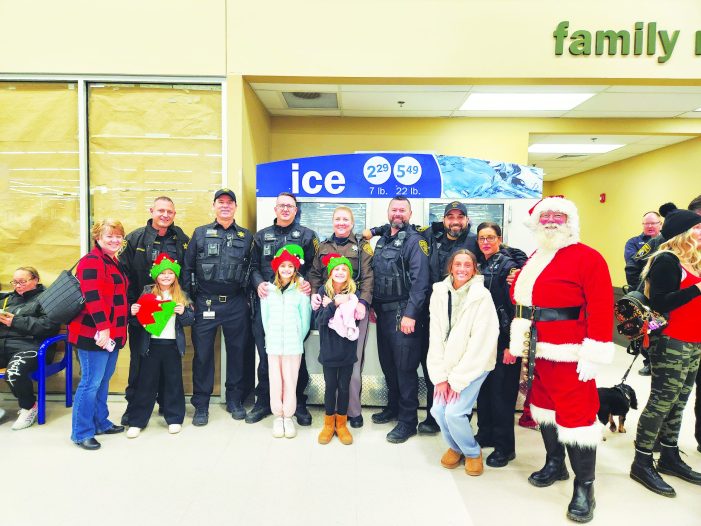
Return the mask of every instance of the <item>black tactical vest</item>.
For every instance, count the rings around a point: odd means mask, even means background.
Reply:
[[[207,228],[204,241],[198,248],[196,266],[196,275],[198,282],[209,282],[215,284],[233,285],[237,288],[243,288],[246,284],[250,262],[250,253],[252,237],[244,231],[232,229],[226,230]]]
[[[314,231],[296,224],[291,227],[288,233],[276,232],[275,226],[266,227],[261,233],[262,251],[260,259],[260,273],[265,281],[272,281],[275,275],[272,269],[271,264],[272,260],[279,249],[288,244],[295,244],[300,246],[306,254],[309,246],[313,245]],[[306,278],[307,271],[312,266],[312,261],[306,261],[300,268],[300,274]]]
[[[399,231],[394,239],[383,236],[377,242],[372,262],[372,266],[374,273],[374,282],[373,299],[379,302],[403,301],[408,299],[410,287],[410,277],[402,256],[402,250],[407,237],[407,231]]]

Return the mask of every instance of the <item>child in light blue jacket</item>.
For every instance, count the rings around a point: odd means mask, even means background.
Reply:
[[[274,282],[268,284],[268,296],[261,301],[261,313],[265,336],[268,359],[271,411],[275,418],[273,425],[273,436],[277,438],[283,437],[292,438],[297,434],[292,418],[296,408],[296,388],[299,370],[303,356],[303,343],[310,326],[311,313],[310,298],[299,290],[303,278],[297,273],[303,261],[304,251],[299,245],[289,244],[280,249],[270,263],[275,274]]]

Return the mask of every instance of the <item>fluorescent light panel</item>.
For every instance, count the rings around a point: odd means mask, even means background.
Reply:
[[[528,147],[528,153],[549,153],[572,154],[601,154],[610,152],[626,145],[623,144],[606,144],[602,143],[580,144],[536,143]]]
[[[570,110],[592,97],[595,93],[471,93],[461,107],[460,111],[561,111]]]

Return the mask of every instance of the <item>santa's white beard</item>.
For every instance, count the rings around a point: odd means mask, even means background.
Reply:
[[[573,235],[571,227],[567,224],[558,225],[552,223],[547,225],[537,224],[534,233],[539,248],[543,250],[548,250],[552,251],[557,250],[572,243],[573,239]]]

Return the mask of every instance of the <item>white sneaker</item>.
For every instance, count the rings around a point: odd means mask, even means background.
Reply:
[[[5,416],[6,412],[4,409],[0,408],[0,419],[1,421],[4,416]]]
[[[142,428],[130,426],[126,434],[127,438],[135,438],[139,436]]]
[[[182,428],[181,424],[169,424],[168,428],[168,432],[171,434],[176,434],[180,432]]]
[[[273,431],[272,433],[274,438],[280,438],[285,436],[285,429],[282,417],[276,417],[273,423]]]
[[[18,412],[18,418],[12,426],[12,430],[21,430],[30,427],[35,422],[37,415],[38,411],[38,407],[36,403],[31,409],[20,409]]]
[[[297,435],[297,431],[294,422],[292,418],[284,418],[284,434],[286,438],[293,438]]]

